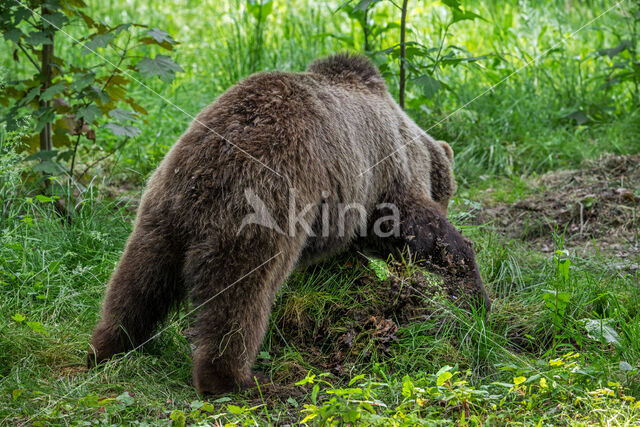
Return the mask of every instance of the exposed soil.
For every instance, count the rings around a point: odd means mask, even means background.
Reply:
[[[564,233],[564,248],[573,248],[584,253],[593,253],[596,244],[599,251],[620,258],[628,258],[638,254],[640,249],[639,235],[640,181],[640,155],[621,156],[609,155],[587,163],[581,169],[549,173],[531,181],[531,187],[539,190],[524,200],[512,204],[487,201],[474,220],[479,224],[491,224],[497,231],[510,237],[520,239],[538,246],[546,253],[555,249],[553,238],[554,230],[559,234]]]
[[[354,365],[393,356],[394,344],[398,342],[398,331],[400,327],[431,318],[438,306],[429,302],[435,295],[453,293],[436,280],[431,279],[420,272],[408,272],[405,265],[399,262],[390,264],[390,276],[382,281],[364,265],[353,266],[363,273],[355,282],[349,301],[339,302],[334,301],[326,310],[321,322],[315,319],[278,313],[274,318],[279,334],[273,341],[272,351],[279,351],[279,347],[288,345],[304,351],[308,358],[306,361],[324,372],[329,372],[338,377],[348,378]],[[288,373],[292,378],[304,376],[305,371]],[[448,295],[450,299],[462,302],[466,301],[458,295]],[[357,264],[363,261],[359,260],[346,262]],[[444,317],[441,311],[437,316]]]
[[[353,269],[362,273],[354,282],[346,300],[327,299],[323,316],[314,318],[305,310],[299,313],[289,312],[283,308],[299,291],[294,286],[284,289],[278,304],[281,308],[272,313],[273,323],[269,351],[276,359],[287,352],[287,348],[296,348],[304,358],[304,364],[290,359],[270,372],[275,360],[258,360],[257,369],[263,371],[272,382],[261,383],[260,390],[254,388],[246,391],[245,397],[256,404],[267,402],[272,404],[286,402],[291,398],[301,398],[310,391],[294,384],[306,376],[309,364],[320,371],[333,374],[333,381],[348,380],[353,374],[352,370],[355,366],[393,356],[394,344],[398,342],[399,327],[437,315],[440,320],[447,316],[442,311],[436,312],[437,305],[428,303],[435,294],[449,292],[441,284],[418,271],[408,272],[404,264],[398,262],[389,264],[389,277],[381,281],[366,265],[366,259],[347,255],[339,261],[325,267],[323,277],[331,277],[335,272],[331,269]],[[188,328],[181,332],[189,342],[193,337],[193,330]],[[450,300],[465,301],[458,295],[449,295]],[[303,275],[312,273],[302,271]]]

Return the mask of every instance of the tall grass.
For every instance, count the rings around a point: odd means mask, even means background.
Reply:
[[[484,19],[455,23],[444,42],[466,49],[474,55],[487,57],[469,66],[446,67],[438,75],[454,90],[441,91],[430,101],[420,97],[421,88],[409,83],[409,113],[434,135],[451,142],[457,154],[457,169],[461,182],[477,185],[488,177],[540,173],[551,169],[572,167],[603,152],[627,153],[638,150],[638,110],[629,103],[630,92],[624,85],[605,90],[601,88],[606,67],[616,60],[595,55],[596,50],[617,45],[619,29],[624,27],[625,4],[610,9],[616,2],[603,0],[576,4],[558,0],[541,2],[466,1],[465,7],[477,11]],[[211,102],[224,90],[252,72],[277,69],[301,72],[314,58],[345,49],[360,50],[363,42],[362,29],[339,8],[340,3],[302,0],[276,0],[271,13],[259,20],[249,13],[245,1],[237,0],[194,2],[121,1],[108,3],[92,0],[87,3],[92,14],[110,24],[133,21],[168,30],[181,43],[173,54],[185,70],[170,86],[154,80],[145,83],[188,114],[183,113],[146,89],[134,84],[129,91],[150,110],[150,121],[139,138],[115,158],[124,167],[132,167],[146,175],[158,162],[199,110]],[[430,48],[441,43],[443,21],[447,20],[447,8],[438,2],[412,5],[409,14],[409,38]],[[391,3],[382,2],[371,16],[383,26],[398,20],[398,12]],[[592,124],[578,125],[567,116],[576,111],[596,111],[600,111]],[[389,30],[375,39],[373,45],[377,50],[397,44],[398,35]],[[17,75],[29,64],[15,63],[7,54],[0,54],[3,66],[11,74]],[[65,49],[72,63],[92,62],[91,55],[83,55],[80,48]],[[397,83],[392,72],[388,77],[389,89],[396,91]],[[99,133],[99,145],[109,145],[108,133]],[[82,36],[71,26],[68,33],[75,37]],[[60,46],[68,44],[63,34],[59,34]]]
[[[471,2],[466,4],[486,19],[457,23],[445,43],[463,47],[475,55],[488,55],[473,66],[448,68],[442,71],[442,77],[454,91],[440,91],[435,99],[422,105],[410,101],[420,93],[420,87],[409,86],[410,114],[434,135],[451,142],[456,152],[458,177],[463,184],[476,184],[490,177],[540,173],[552,169],[572,167],[603,152],[626,153],[638,150],[638,110],[624,111],[587,126],[578,126],[565,116],[593,105],[608,105],[615,109],[629,102],[623,102],[624,93],[599,90],[604,60],[594,55],[595,50],[617,43],[612,30],[621,24],[621,10],[615,9],[598,18],[615,3],[606,1],[592,2],[587,5],[570,5],[564,1],[547,1],[543,3]],[[272,13],[264,20],[259,47],[255,35],[257,21],[247,10],[245,2],[237,0],[224,2],[186,3],[124,3],[110,6],[99,2],[90,2],[91,8],[110,23],[131,19],[170,30],[182,44],[177,48],[178,60],[186,70],[170,88],[154,82],[153,88],[193,115],[231,85],[254,71],[275,69],[301,71],[315,58],[344,49],[361,49],[363,32],[335,3],[295,1],[276,2]],[[135,95],[151,102],[151,124],[138,141],[146,151],[123,154],[139,167],[156,164],[191,119],[137,86],[130,88]],[[414,6],[409,15],[410,37],[428,47],[438,45],[446,8],[436,2]],[[376,9],[388,24],[399,18],[392,4],[383,4]],[[388,32],[376,42],[381,50],[398,42],[395,33]],[[395,92],[397,84],[392,74],[389,78],[390,89]],[[262,52],[257,59],[253,53],[256,48]]]

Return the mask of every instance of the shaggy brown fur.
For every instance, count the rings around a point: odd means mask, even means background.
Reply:
[[[293,269],[346,250],[357,241],[387,253],[408,247],[414,256],[489,306],[470,243],[446,219],[447,204],[455,189],[451,166],[453,155],[450,147],[424,133],[394,102],[376,68],[364,57],[341,54],[314,62],[305,73],[270,72],[252,75],[227,91],[201,113],[166,156],[149,181],[140,206],[133,233],[110,283],[104,300],[101,319],[93,334],[88,359],[90,366],[144,343],[176,303],[188,294],[195,308],[201,304],[196,322],[197,344],[194,356],[193,382],[198,391],[205,393],[221,393],[253,384],[251,369],[264,336],[275,293]],[[324,206],[331,224],[337,223],[339,203],[359,204],[367,211],[369,227],[386,212],[375,208],[381,202],[393,203],[399,209],[401,222],[397,236],[358,238],[362,226],[357,210],[346,212],[343,232],[320,233]],[[242,217],[253,212],[244,196],[246,188],[256,194],[285,233],[254,224],[240,228]],[[295,189],[296,212],[308,205],[302,216],[316,233],[313,237],[299,224],[288,231],[290,189]]]

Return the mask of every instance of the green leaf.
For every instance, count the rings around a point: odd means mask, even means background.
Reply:
[[[117,120],[126,121],[137,121],[137,116],[134,114],[126,110],[118,108],[111,110],[108,112],[109,116]]]
[[[199,409],[205,404],[203,403],[205,402],[196,400],[197,401],[192,401],[190,405],[191,409]]]
[[[559,316],[564,316],[565,311],[568,304],[570,300],[571,295],[570,293],[552,290],[543,290],[543,299],[547,308],[555,314],[556,308]]]
[[[208,402],[204,402],[204,403],[200,409],[201,411],[205,411],[210,413],[214,413],[215,411],[215,406]]]
[[[555,301],[556,297],[557,299],[559,304],[562,303],[560,304],[567,305],[570,300],[571,293],[559,291],[551,290],[544,290],[545,294],[544,295],[545,299]]]
[[[368,265],[371,270],[373,270],[379,280],[382,281],[387,280],[390,275],[390,272],[386,264],[383,260],[377,259],[371,258],[373,259],[369,259]]]
[[[116,36],[120,34],[123,31],[125,31],[129,29],[130,27],[135,25],[136,24],[129,23],[125,23],[117,26],[114,30]]]
[[[469,11],[460,11],[454,10],[453,13],[453,17],[452,24],[458,22],[465,20],[472,20],[479,19],[484,20],[484,18],[477,14],[473,12]]]
[[[173,422],[173,424],[179,427],[184,427],[186,424],[186,416],[183,411],[177,410],[179,409],[175,409],[170,413],[170,418]]]
[[[62,7],[61,1],[57,0],[41,0],[40,3],[50,12],[54,12],[61,9]],[[74,0],[65,0],[64,3],[72,3]]]
[[[152,77],[157,76],[162,80],[166,82],[171,82],[175,77],[175,72],[183,72],[184,70],[168,56],[164,55],[157,55],[154,59],[144,58],[136,65],[137,70],[145,77]]]
[[[314,383],[314,382],[316,375],[313,374],[312,375],[310,371],[305,378],[295,383],[296,386],[302,386],[300,385],[310,384]]]
[[[525,383],[528,384],[532,383],[536,381],[542,377],[542,375],[540,374],[534,374],[526,379]]]
[[[27,8],[19,7],[14,13],[14,24],[17,25],[22,21],[32,16],[32,11]]]
[[[24,35],[22,31],[18,28],[12,28],[4,34],[4,36],[5,40],[15,42],[13,43],[18,43],[20,40]]]
[[[39,151],[31,155],[27,156],[24,160],[25,161],[39,160],[44,161],[50,160],[54,158],[58,154],[58,150],[46,150],[42,151]]]
[[[625,361],[620,361],[619,364],[619,369],[624,372],[633,371],[634,369],[634,367],[632,365]]]
[[[352,378],[349,382],[349,386],[351,386],[357,382],[365,377],[365,376],[363,373]]]
[[[129,406],[135,403],[135,399],[131,396],[129,392],[125,392],[116,397],[117,401],[124,404],[125,406]]]
[[[568,251],[564,250],[556,250],[555,259],[558,270],[558,272],[565,280],[569,280],[569,272],[571,264],[571,260],[570,260]]]
[[[578,125],[584,125],[584,124],[589,122],[590,120],[588,116],[583,112],[579,110],[577,110],[564,116],[565,120],[566,119],[574,120]]]
[[[523,383],[527,380],[527,378],[523,376],[513,377],[513,383],[515,386],[519,385]]]
[[[34,172],[40,172],[48,174],[55,174],[64,170],[59,164],[54,161],[44,161],[37,164],[32,167]]]
[[[42,19],[45,28],[52,27],[56,29],[60,29],[67,21],[66,16],[62,13],[58,12],[54,12],[54,13],[42,15]]]
[[[55,84],[49,87],[40,95],[40,99],[43,101],[49,101],[54,98],[57,94],[63,91],[65,87],[65,82],[63,81]]]
[[[31,45],[36,46],[44,44],[52,44],[52,40],[48,37],[49,33],[40,31],[35,31],[37,32],[32,32],[27,35],[25,39],[26,43]]]
[[[38,112],[35,130],[36,133],[39,133],[44,127],[46,123],[52,122],[55,118],[55,114],[53,110],[49,108]]]
[[[90,124],[94,122],[96,118],[101,116],[102,112],[96,105],[91,104],[86,107],[79,110],[76,114],[76,119],[83,119],[85,123]]]
[[[31,330],[38,333],[47,334],[43,326],[40,322],[31,322],[27,321],[26,324]]]
[[[28,104],[34,99],[37,97],[40,92],[41,86],[39,85],[30,90],[19,102],[20,106],[24,106]]]
[[[364,11],[368,9],[372,3],[376,2],[378,0],[361,0],[354,8],[354,10],[357,10]]]
[[[101,89],[101,88],[94,86],[90,86],[90,90],[91,98],[99,100],[102,103],[108,103],[111,99],[108,93]]]
[[[24,390],[25,389],[14,389],[12,392],[12,398],[14,401],[18,399],[22,394]]]
[[[270,15],[273,9],[273,0],[247,0],[247,8],[250,13],[255,19],[263,21],[266,17]]]
[[[410,376],[406,375],[403,377],[402,390],[402,395],[407,398],[412,396],[414,389],[415,388],[411,379]]]
[[[115,136],[119,136],[134,137],[138,136],[141,132],[139,129],[133,126],[122,125],[115,123],[108,123],[103,126],[110,130]]]
[[[311,399],[314,405],[317,404],[317,398],[319,391],[319,385],[317,384],[316,383],[312,389],[311,398]]]
[[[457,0],[442,0],[442,3],[454,10],[459,10],[460,8],[460,2]]]
[[[476,57],[472,56],[469,56],[465,57],[444,57],[440,59],[440,63],[443,65],[456,65],[463,62],[474,62],[489,58],[487,57],[489,56],[478,56]]]
[[[99,48],[103,48],[107,46],[116,36],[111,33],[107,33],[103,34],[97,34],[90,40],[84,43],[84,48],[82,51],[82,55],[86,55],[93,52]]]
[[[227,405],[227,410],[232,414],[241,414],[244,412],[244,408],[236,405]]]
[[[176,41],[166,32],[157,28],[153,28],[147,31],[148,38],[146,37],[139,39],[140,42],[148,45],[150,44],[154,44],[171,51],[176,43]]]
[[[473,12],[464,10],[461,9],[461,3],[457,0],[442,0],[442,4],[443,3],[452,11],[453,17],[451,24],[464,20],[473,20],[477,18],[483,20],[485,20],[481,16]]]
[[[79,91],[90,85],[94,82],[95,78],[95,73],[91,72],[85,73],[79,73],[74,75],[74,79],[70,86],[70,90]]]
[[[413,80],[414,83],[422,87],[424,96],[429,99],[433,98],[443,87],[443,83],[429,75],[425,74]]]
[[[147,33],[149,37],[150,37],[160,44],[164,42],[166,42],[170,44],[175,44],[175,40],[166,32],[157,28],[153,28],[149,30],[148,31]]]
[[[491,385],[497,385],[506,388],[511,389],[513,386],[513,384],[501,382],[492,382]]]
[[[439,369],[439,371],[435,374],[437,378],[438,377],[444,372],[447,372],[451,370],[452,368],[452,367],[447,365]]]
[[[601,49],[595,52],[601,56],[609,56],[609,58],[613,58],[625,50],[632,48],[633,44],[628,40],[622,40],[616,47],[605,49]]]
[[[448,371],[445,371],[438,375],[437,380],[436,382],[437,386],[441,386],[446,382],[453,377],[453,374],[452,373]]]
[[[14,314],[16,315],[11,316],[12,319],[19,323],[23,322],[26,318],[22,314],[18,313]]]
[[[597,341],[601,341],[618,346],[621,346],[620,340],[619,336],[614,328],[615,322],[613,319],[584,319],[582,322],[587,332],[588,337]]]

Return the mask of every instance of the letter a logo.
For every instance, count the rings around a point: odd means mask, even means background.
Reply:
[[[269,212],[267,207],[262,199],[253,192],[250,188],[246,188],[244,194],[248,204],[252,207],[254,212],[247,215],[243,218],[238,231],[235,235],[239,235],[243,228],[248,225],[253,224],[262,226],[276,231],[281,234],[285,234],[283,232]]]

